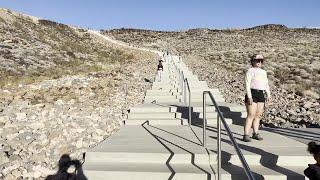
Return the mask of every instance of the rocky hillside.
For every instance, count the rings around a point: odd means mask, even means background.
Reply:
[[[267,70],[272,90],[273,100],[273,104],[269,106],[264,116],[263,121],[266,125],[272,125],[290,127],[299,127],[303,126],[314,127],[320,124],[320,53],[320,29],[290,29],[285,26],[269,24],[246,29],[232,29],[224,30],[202,29],[192,29],[187,31],[177,32],[171,32],[129,29],[120,29],[105,31],[102,33],[112,36],[116,39],[140,46],[152,48],[175,53],[181,53],[184,57],[185,61],[202,79],[210,83],[212,87],[219,87],[228,101],[243,104],[244,96],[244,90],[243,79],[245,70],[250,67],[249,60],[250,55],[257,53],[262,53],[265,57],[264,69]]]
[[[153,79],[155,72],[149,71],[156,66],[157,62],[155,54],[130,49],[108,42],[104,39],[83,29],[76,28],[48,20],[43,20],[28,16],[19,14],[6,9],[0,9],[0,173],[0,179],[12,180],[21,179],[43,179],[54,171],[60,156],[65,153],[71,154],[73,158],[81,159],[83,152],[105,139],[118,129],[128,107],[138,103],[142,101],[143,94],[150,85],[145,79]]]

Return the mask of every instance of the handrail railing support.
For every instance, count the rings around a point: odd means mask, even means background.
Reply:
[[[189,126],[191,126],[191,117],[192,119],[191,115],[192,117],[191,104],[191,91],[187,78],[184,79],[185,89],[184,87],[185,91],[185,106],[186,104],[186,89],[188,88],[189,97],[188,108],[188,112],[189,116],[188,121]]]
[[[206,123],[207,125],[206,120],[206,94],[207,93],[203,92],[203,141],[202,143],[203,147],[206,147]]]
[[[191,126],[192,121],[191,120],[192,116],[191,107],[191,93],[190,89],[189,84],[188,85],[189,89],[189,126]],[[188,80],[187,82],[188,83]]]
[[[187,87],[184,77],[183,70],[182,73],[182,77],[183,81],[182,79],[183,85],[183,96],[184,100],[183,98],[184,102],[184,106],[185,105],[187,104],[186,99],[186,91]]]
[[[222,122],[228,135],[230,139],[232,144],[234,147],[239,158],[241,162],[245,172],[249,180],[255,180],[255,179],[239,147],[234,138],[232,133],[221,112],[213,96],[210,91],[203,91],[203,145],[205,148],[206,144],[206,98],[206,94],[208,94],[217,112],[217,154],[218,154],[217,158],[218,168],[216,176],[217,180],[221,180],[221,122]]]
[[[218,153],[217,158],[218,162],[217,163],[218,168],[217,171],[218,180],[222,179],[221,178],[221,123],[218,112],[217,115],[217,132],[218,130],[217,135],[217,149]]]

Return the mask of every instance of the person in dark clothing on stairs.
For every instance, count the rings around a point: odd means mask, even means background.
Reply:
[[[312,154],[313,154],[315,161],[316,159],[316,164],[308,164],[309,167],[306,169],[305,169],[304,173],[309,179],[310,180],[320,180],[320,145],[319,145],[314,142],[309,142],[308,147],[308,151]]]
[[[158,77],[158,81],[160,82],[161,81],[163,69],[162,60],[159,60],[158,69],[157,67]]]

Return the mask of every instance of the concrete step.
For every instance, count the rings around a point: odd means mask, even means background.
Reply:
[[[173,89],[180,88],[180,85],[171,85],[167,84],[169,85],[154,85],[153,84],[152,89]]]
[[[152,85],[152,89],[167,88],[168,89],[169,88],[171,89],[176,88],[181,86],[178,84],[166,84],[160,85],[154,84],[156,85]]]
[[[191,91],[191,100],[197,100],[195,101],[203,100],[203,93],[192,93]],[[214,99],[216,100],[217,99],[226,99],[219,93],[215,93],[213,94],[212,94]],[[207,101],[210,101],[210,97],[208,96],[206,96]],[[186,95],[187,98],[189,98],[189,92],[187,92]],[[183,93],[182,95],[184,95]]]
[[[192,98],[192,95],[191,98],[191,103],[198,106],[198,105],[202,104],[203,100],[202,98]],[[225,99],[221,97],[216,98],[214,99],[218,104],[226,102],[225,101]],[[187,94],[185,99],[184,94],[183,96],[182,94],[181,96],[179,96],[184,103],[184,100],[186,100],[187,104],[189,103],[189,97]],[[213,105],[213,102],[209,99],[207,97],[206,102],[206,104],[211,105]]]
[[[173,93],[171,92],[146,92],[145,96],[173,96]]]
[[[218,105],[221,108],[219,109],[223,112],[224,111],[230,112],[228,111],[235,112],[246,112],[246,110],[245,106],[223,102],[219,102]],[[202,103],[198,102],[199,103],[192,103],[193,105],[193,111],[196,112],[202,112],[203,110]],[[211,106],[207,106],[207,111],[211,111],[215,110],[215,108],[212,104]]]
[[[243,115],[242,112],[237,112],[239,113],[223,113],[224,119],[226,120],[227,124],[234,124],[243,125],[244,122],[246,117],[246,113],[244,111]],[[208,124],[213,125],[215,125],[217,122],[217,117],[214,117],[216,112],[211,111],[211,112],[206,111],[208,112],[207,116],[208,116],[209,113],[209,117],[207,117],[206,116]],[[199,118],[202,123],[202,121],[203,117],[202,112],[201,110],[201,115],[199,111]],[[213,114],[210,114],[211,113]]]
[[[206,112],[206,118],[211,119],[209,118],[213,119],[212,118],[216,119],[217,118],[217,114],[219,113],[216,112]],[[199,114],[199,118],[203,119],[201,118],[203,118],[203,114],[201,111]]]
[[[223,116],[226,118],[228,118],[236,120],[240,120],[240,118],[246,118],[247,116],[247,112],[222,112]]]
[[[177,107],[172,106],[168,106],[160,105],[151,103],[147,104],[147,103],[145,104],[141,104],[134,107],[130,108],[130,113],[150,113],[167,112],[175,112],[177,111]]]
[[[181,96],[182,93],[180,92],[165,92],[161,91],[159,92],[155,91],[149,92],[151,91],[147,92],[145,96]]]
[[[161,103],[166,104],[176,104],[181,102],[181,100],[179,99],[175,99],[171,98],[173,99],[159,99],[161,100],[157,99],[159,100],[150,99],[146,99],[145,98],[144,103],[152,103],[150,102],[158,103],[163,104]]]
[[[306,167],[302,166],[294,167],[296,166],[289,166],[277,167],[279,166],[271,167],[267,167],[259,165],[260,166],[252,166],[251,164],[250,168],[256,180],[305,180],[304,174],[303,172]],[[232,180],[236,178],[238,180],[246,180],[248,179],[246,175],[242,166],[236,166],[231,164],[231,165],[225,164],[227,165],[223,165],[221,176],[223,180]],[[217,169],[215,165],[213,165],[213,169]]]
[[[179,84],[179,82],[171,81],[173,80],[165,81],[163,79],[159,82],[155,82],[151,85],[154,86],[173,86]]]
[[[212,171],[209,166],[199,165],[193,165],[179,164],[169,165],[165,164],[145,163],[144,164],[138,163],[100,163],[98,164],[89,164],[84,166],[84,171],[88,179],[99,180],[123,180],[127,179],[134,180],[163,180],[167,179],[178,180],[193,180],[197,179],[202,180],[215,180],[214,175]]]
[[[246,111],[246,107],[245,106],[232,103],[229,103],[225,102],[223,103],[219,103],[220,110],[222,108],[229,108],[231,112],[232,111],[237,112]]]
[[[206,118],[208,119],[212,119],[212,118],[216,119],[217,117],[217,112],[206,112]],[[222,112],[223,116],[226,118],[227,118],[233,114],[234,113],[226,112]],[[247,112],[240,112],[239,113],[239,117],[244,118],[246,118],[247,114]],[[203,118],[203,114],[201,111],[199,114],[199,118]],[[241,116],[240,114],[241,113]]]
[[[203,102],[201,101],[191,101],[191,107],[198,109],[200,109],[200,107],[202,112],[202,107]],[[206,102],[207,110],[210,110],[211,112],[211,108],[214,108],[213,103],[209,101]],[[180,106],[184,106],[188,107],[189,105],[188,101],[187,103],[184,103],[184,99],[182,95],[181,100],[183,102],[179,102],[181,103],[176,105]],[[223,103],[225,102],[217,102],[217,104]]]
[[[182,125],[188,125],[188,123],[186,119],[178,119],[174,118],[176,119],[148,119],[150,120],[142,119],[129,119],[125,120],[124,124],[127,125],[141,125],[145,124],[152,125],[166,125],[164,126],[171,125],[177,126]]]
[[[147,101],[152,100],[150,101],[157,100],[169,100],[176,99],[179,97],[177,96],[170,95],[168,96],[145,96],[144,100],[145,99]]]
[[[191,91],[191,100],[197,100],[195,101],[203,100],[203,94],[201,93],[192,93]],[[219,93],[216,93],[212,94],[215,99],[224,99],[224,97]],[[186,94],[186,98],[189,99],[189,93],[187,90]],[[206,100],[207,98],[209,102],[208,96],[206,96]],[[184,95],[183,92],[181,95],[185,96]]]
[[[158,89],[155,90],[151,89],[152,90],[147,90],[147,93],[154,94],[170,93],[175,93],[180,94],[178,93],[183,94],[181,92],[177,92],[177,90],[165,89],[160,90]]]
[[[207,125],[216,127],[217,125],[217,119],[215,118],[208,118],[207,121]],[[226,123],[229,125],[233,124],[233,120],[229,118],[225,118]]]
[[[211,95],[217,94],[221,94],[219,90],[210,88],[205,87],[207,88],[200,87],[198,88],[191,88],[191,92],[193,95],[197,95],[201,94],[202,96],[204,90],[205,91],[209,91],[213,94]]]
[[[191,92],[191,98],[194,99],[203,99],[203,92],[199,92],[199,93],[192,92],[192,89]],[[223,98],[223,95],[219,92],[215,92],[211,94],[214,96],[212,97],[217,98]],[[187,91],[186,95],[188,96],[189,92]],[[206,96],[207,100],[209,97],[210,96]]]
[[[143,112],[141,113],[130,113],[128,114],[128,118],[129,120],[132,119],[146,120],[151,119],[166,119],[181,118],[181,113],[177,112],[147,112]]]
[[[191,102],[201,102],[203,101],[203,97],[201,96],[196,97],[192,96],[191,97]],[[225,102],[225,99],[221,96],[218,95],[214,97],[214,100],[217,102]],[[189,98],[187,94],[186,98],[187,102],[189,102]],[[207,96],[206,100],[210,102],[211,101]]]
[[[171,85],[175,85],[180,83],[180,80],[176,79],[171,79],[171,78],[167,80],[165,79],[160,80],[162,81],[157,81],[152,84],[154,86],[158,86]]]
[[[207,118],[207,125],[213,127],[217,127],[217,119],[215,118]],[[233,124],[233,120],[229,118],[225,118],[226,123],[229,125]],[[203,125],[203,119],[201,118],[199,118],[197,122],[199,122],[197,123]]]
[[[243,126],[242,126],[232,124],[228,127],[233,131],[233,135],[239,146],[249,166],[263,166],[267,167],[288,166],[305,166],[309,163],[310,164],[315,162],[312,156],[310,156],[306,150],[307,146],[304,144],[299,142],[277,134],[266,131],[260,130],[259,132],[264,139],[263,141],[251,140],[253,141],[248,143],[242,141],[243,133]],[[224,153],[222,158],[225,159],[230,163],[237,166],[241,166],[241,163],[230,141],[229,137],[227,136],[223,126],[222,127],[222,145]],[[207,129],[207,148],[211,151],[215,152],[217,147],[216,142],[216,128],[209,126]],[[198,137],[202,137],[202,127],[193,127],[194,132]]]
[[[151,91],[157,91],[172,92],[182,92],[182,89],[178,88],[163,87],[158,87],[160,88],[152,88]]]
[[[290,155],[290,152],[288,152],[288,155],[283,154],[276,159],[276,157],[275,157],[271,159],[265,159],[265,157],[261,157],[261,155],[251,154],[250,155],[246,154],[245,153],[244,157],[249,165],[254,166],[259,166],[263,165],[268,166],[274,165],[282,167],[285,166],[295,166],[293,167],[301,166],[305,166],[306,164],[306,162],[311,162],[313,161],[312,157],[306,155],[302,156],[294,155]],[[234,165],[241,166],[241,163],[237,155],[232,155],[230,160],[228,162]],[[273,150],[282,151],[283,151],[283,153],[287,152],[282,148],[276,148]],[[302,150],[304,149],[299,149]]]
[[[212,93],[216,92],[220,92],[219,89],[215,88],[207,88],[203,89],[197,88],[199,89],[192,89],[192,92],[197,93],[201,92],[202,90],[202,92],[205,91],[210,91]]]
[[[90,150],[86,155],[86,163],[100,163],[105,162],[112,163],[119,162],[130,163],[134,162],[139,163],[152,163],[175,164],[189,164],[192,162],[195,164],[214,164],[216,156],[215,153],[210,153],[209,157],[207,150],[201,146],[201,144],[192,131],[189,126],[158,126],[146,125],[138,126],[124,126],[117,132],[107,140]]]
[[[191,102],[192,103],[196,104],[204,102],[203,101],[202,97],[201,99],[192,99]],[[216,103],[221,103],[225,102],[225,99],[223,98],[215,98]],[[213,105],[213,102],[207,98],[207,103],[205,104],[212,105]],[[188,100],[187,101],[188,103]]]

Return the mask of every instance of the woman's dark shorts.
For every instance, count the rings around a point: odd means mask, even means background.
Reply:
[[[264,103],[266,101],[265,96],[265,92],[266,91],[262,90],[251,89],[251,91],[253,102],[257,103],[258,102],[262,102]],[[249,96],[245,95],[245,103],[248,103],[248,97]]]

